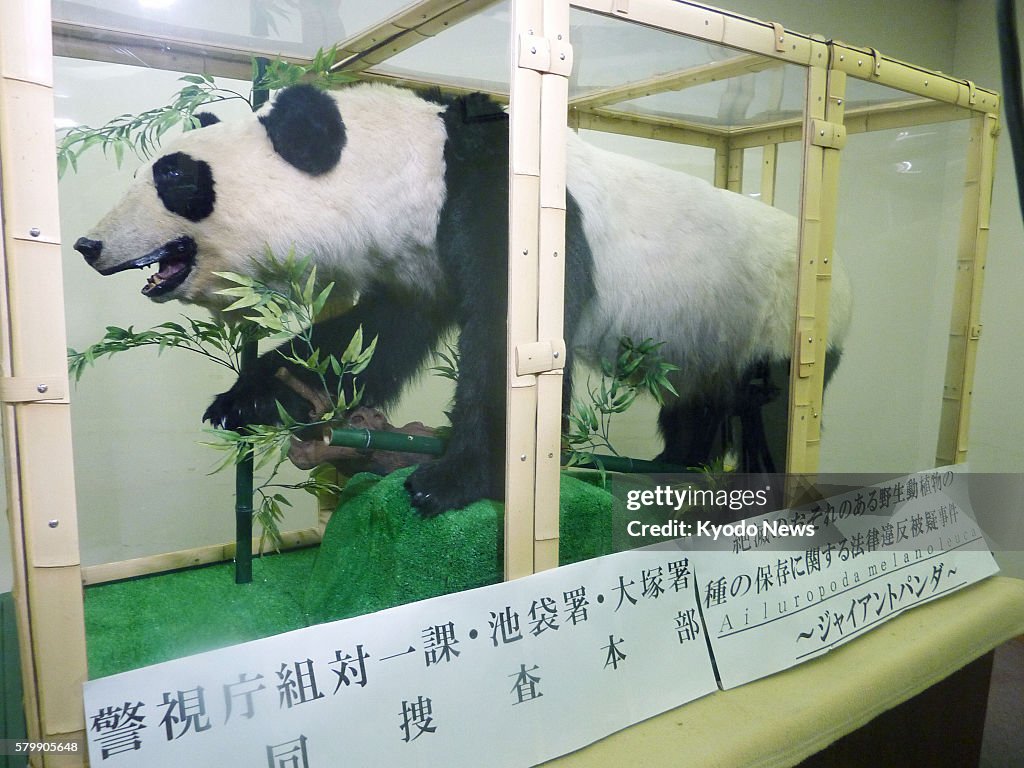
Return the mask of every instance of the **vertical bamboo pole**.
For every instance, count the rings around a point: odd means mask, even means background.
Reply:
[[[729,179],[730,157],[731,151],[728,139],[715,146],[714,167],[714,186],[721,188],[727,188]]]
[[[250,454],[237,463],[235,469],[235,579],[236,584],[247,584],[252,582],[252,563],[253,549],[252,544],[254,503],[254,457]],[[255,88],[256,84],[265,74],[269,60],[264,57],[257,57],[252,102],[254,112],[269,100],[269,90],[265,88]],[[255,366],[259,353],[257,340],[246,341],[241,350],[239,364],[241,376]],[[255,30],[253,34],[261,34]]]
[[[31,0],[6,0],[0,12],[0,183],[2,208],[4,305],[1,320],[5,460],[15,569],[14,577],[29,735],[33,739],[64,739],[81,735],[85,725],[81,704],[81,685],[87,676],[67,376],[56,167],[53,140],[52,60],[49,5]],[[52,754],[32,758],[35,766],[81,765],[83,757]]]
[[[968,444],[969,416],[978,343],[981,335],[980,308],[988,238],[998,119],[995,114],[981,114],[973,117],[969,142],[954,291],[939,435],[936,453],[937,466],[966,462]]]
[[[550,46],[550,71],[542,74],[541,93],[540,199],[537,339],[542,342],[553,341],[551,368],[538,376],[538,391],[534,551],[534,569],[538,571],[557,567],[559,563],[559,534],[562,397],[564,375],[571,375],[571,371],[564,371],[564,306],[566,195],[566,117],[568,106],[568,75],[572,65],[569,44],[569,3],[565,0],[554,2],[544,2],[543,33]]]
[[[818,468],[825,359],[828,335],[828,317],[838,189],[839,152],[845,135],[842,125],[845,74],[822,66],[811,66],[808,71],[808,85],[803,130],[803,166],[797,282],[796,317],[790,380],[786,473],[814,473]]]
[[[563,350],[562,333],[564,272],[565,174],[565,139],[570,51],[568,47],[568,3],[564,0],[517,0],[513,3],[511,51],[513,55],[510,96],[510,163],[508,349],[508,385],[506,457],[505,579],[511,579],[558,565],[558,508],[560,423]],[[523,372],[518,364],[526,349],[547,346],[553,358],[534,372]]]
[[[760,200],[769,205],[774,205],[777,169],[778,144],[765,144],[763,148],[760,185]]]
[[[253,548],[252,544],[253,526],[254,458],[251,453],[238,461],[235,467],[235,555],[235,584],[247,584],[252,582],[252,562]],[[252,368],[258,357],[258,342],[248,340],[241,349],[240,360],[240,376]]]
[[[741,148],[734,148],[730,147],[727,154],[726,189],[741,194],[743,190],[743,174],[744,150]]]
[[[515,0],[512,7],[511,42],[510,122],[509,267],[507,334],[508,376],[506,419],[506,463],[504,575],[507,580],[534,573],[533,551],[535,467],[535,418],[537,407],[537,393],[533,377],[516,375],[515,348],[518,343],[536,338],[537,298],[535,277],[538,267],[539,236],[540,162],[540,72],[518,66],[519,39],[540,29],[542,18],[541,0]]]

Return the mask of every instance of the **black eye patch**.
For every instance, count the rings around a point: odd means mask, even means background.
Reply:
[[[213,175],[209,164],[181,152],[177,152],[162,157],[153,164],[153,176],[158,196],[169,211],[197,223],[212,213],[215,199]]]

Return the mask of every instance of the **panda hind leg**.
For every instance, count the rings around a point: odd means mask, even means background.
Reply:
[[[504,320],[505,313],[505,270],[481,267],[477,272],[477,291],[463,291],[461,299],[460,315],[469,319],[462,324],[459,340],[459,374],[450,411],[451,430],[444,454],[437,459],[420,465],[406,480],[405,485],[413,506],[422,517],[433,517],[450,510],[460,509],[481,498],[502,499],[504,495],[505,439],[505,417],[506,413]]]
[[[738,432],[733,433],[732,445],[738,456],[738,471],[748,474],[773,473],[785,469],[788,422],[788,402],[789,360],[771,362],[766,360],[752,364],[743,374],[737,391],[734,421],[738,423]]]
[[[677,465],[683,468],[699,468],[710,464],[726,417],[726,412],[719,403],[702,398],[680,401],[662,407],[658,419],[659,430],[664,442],[664,450],[656,457],[656,461]]]
[[[787,455],[790,360],[786,359],[754,364],[743,377],[737,415],[740,426],[740,459],[739,470],[747,474],[786,472]],[[841,359],[841,349],[830,345],[825,359],[824,384],[826,391]]]
[[[656,460],[690,469],[708,467],[728,452],[735,452],[738,472],[772,472],[785,464],[787,417],[788,362],[759,361],[747,368],[731,390],[719,393],[717,397],[705,396],[676,402],[661,409],[657,423],[666,446]]]

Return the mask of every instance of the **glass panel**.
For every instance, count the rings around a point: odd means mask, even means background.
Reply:
[[[851,277],[854,298],[852,325],[835,378],[825,395],[821,458],[821,471],[876,472],[912,472],[934,465],[944,378],[968,136],[969,121],[961,120],[851,134],[842,153],[838,227],[835,249]],[[862,103],[886,104],[896,92],[854,80]]]
[[[657,94],[618,103],[615,108],[631,113],[648,116],[672,117],[699,124],[732,128],[773,123],[787,119],[799,119],[802,114],[805,86],[805,74],[800,68],[765,61],[764,71],[708,83],[682,91]],[[729,52],[730,56],[716,61],[727,62],[736,58],[736,54]]]
[[[671,142],[654,140],[593,130],[580,130],[579,135],[586,143],[620,154],[626,155],[671,169],[681,171],[710,180],[714,180],[715,164],[715,154],[713,149]]]
[[[639,116],[671,118],[718,129],[770,124],[789,119],[798,119],[802,112],[806,77],[802,68],[708,42],[581,11],[574,10],[572,36],[575,64],[570,86],[571,99],[587,98],[603,91],[633,84],[650,84],[649,93],[628,93],[618,102],[604,105],[609,109]],[[659,83],[677,81],[668,87]]]
[[[571,39],[574,51],[574,70],[571,86],[573,96],[584,95],[593,90],[640,80],[656,75],[697,67],[717,58],[727,58],[737,54],[725,48],[671,33],[573,9]]]
[[[596,131],[587,130],[579,132],[582,139],[596,147],[706,179],[715,179],[715,151],[707,148]],[[636,400],[627,412],[611,417],[609,433],[614,450],[624,456],[647,459],[655,457],[662,447],[657,436],[657,419],[659,407],[652,397],[642,396]],[[574,379],[574,390],[578,397],[600,386],[601,373],[593,365],[577,364]]]
[[[89,367],[73,391],[73,417],[83,564],[94,565],[231,541],[233,537],[234,476],[231,470],[208,475],[223,456],[201,443],[208,441],[200,417],[214,395],[230,387],[234,375],[204,359],[179,350],[168,350],[158,357],[154,348],[123,352]],[[60,184],[68,345],[80,351],[99,341],[108,325],[142,331],[168,321],[182,322],[182,316],[209,319],[205,310],[176,303],[155,304],[138,294],[147,277],[137,269],[103,278],[97,275],[70,246],[81,236],[88,234],[128,188],[143,161],[127,153],[120,169],[111,151],[106,157],[96,146],[80,156],[76,171],[69,169]],[[55,58],[55,118],[58,129],[79,125],[99,126],[117,115],[136,114],[166,104],[182,85],[180,72],[64,58]],[[451,381],[435,376],[422,376],[388,416],[399,427],[415,420],[434,427],[444,426],[451,399]],[[294,504],[279,525],[282,531],[309,529],[316,524],[314,498],[300,492],[285,492]],[[203,106],[226,122],[249,118],[248,104],[240,99]],[[248,82],[218,77],[218,86],[248,94]],[[307,475],[285,465],[279,482],[295,483]],[[177,127],[162,138],[165,147],[177,138]]]
[[[371,72],[399,77],[410,77],[438,83],[505,94],[509,93],[509,74],[510,60],[509,45],[510,5],[507,1],[496,4],[460,23],[451,26],[433,37],[428,38],[371,68]]]
[[[574,391],[583,401],[600,394],[601,372],[595,364],[597,358],[613,359],[621,336],[667,342],[663,350],[669,361],[682,367],[674,382],[684,394],[665,419],[668,429],[659,430],[660,408],[652,397],[640,396],[626,412],[612,418],[607,434],[615,453],[639,459],[653,459],[664,451],[662,434],[669,431],[677,455],[662,459],[676,466],[676,475],[662,475],[654,482],[705,482],[684,472],[692,467],[734,467],[735,453],[725,458],[740,432],[738,409],[725,415],[742,389],[735,370],[748,364],[737,351],[723,373],[718,350],[760,344],[761,324],[741,319],[773,278],[751,265],[763,263],[759,230],[748,223],[768,211],[776,239],[796,242],[797,220],[776,216],[760,201],[763,151],[756,146],[743,152],[743,201],[724,197],[702,185],[601,156],[587,165],[604,197],[600,215],[628,232],[619,244],[618,229],[611,235],[618,253],[595,253],[595,259],[612,261],[616,266],[604,269],[614,276],[598,290],[615,296],[615,306],[606,305],[600,321],[608,329],[584,363],[578,363]],[[570,84],[570,103],[583,126],[595,125],[608,131],[580,130],[582,142],[713,183],[732,132],[801,121],[806,88],[806,69],[679,35],[574,11],[572,37],[575,65]],[[801,144],[797,142],[779,147],[775,189],[776,208],[796,214],[801,176]],[[613,545],[620,549],[651,542],[624,534],[626,520],[613,520]],[[617,475],[613,487],[618,495],[633,485],[643,488],[649,477]],[[769,424],[777,433],[771,444],[785,441],[785,421]],[[785,323],[793,309],[764,321]],[[616,180],[602,187],[605,172]],[[788,333],[785,349],[772,351],[788,356]]]
[[[52,0],[53,18],[58,21],[176,40],[183,40],[275,54],[311,57],[318,48],[330,46],[382,21],[410,4],[410,0],[376,0],[372,3],[306,2],[299,4],[283,0],[131,0]]]
[[[201,417],[212,396],[230,386],[231,375],[219,366],[181,350],[168,350],[158,356],[154,349],[136,349],[102,359],[87,369],[72,390],[72,415],[82,563],[93,565],[233,540],[234,472],[230,470],[208,475],[222,456],[206,446]],[[59,184],[68,345],[80,351],[102,339],[107,325],[144,330],[168,321],[182,322],[182,314],[208,320],[208,312],[176,303],[157,304],[138,294],[147,277],[140,269],[102,278],[70,247],[78,237],[86,235],[125,192],[142,161],[128,153],[120,169],[112,157],[93,147],[79,158],[77,172],[68,170]],[[182,84],[176,79],[184,73],[62,58],[54,59],[56,126],[85,125],[99,126],[117,115],[142,112],[168,102]],[[282,531],[310,527],[316,521],[310,504],[297,499],[296,509],[282,523]],[[209,107],[227,121],[248,115],[248,105],[239,100]],[[218,78],[223,87],[248,93],[248,83]],[[165,144],[175,138],[173,132],[164,137]]]
[[[845,102],[847,112],[855,112],[860,108],[900,102],[924,101],[921,97],[902,91],[852,77],[847,78]]]
[[[657,78],[706,72],[720,64],[749,72],[733,78],[722,74],[698,74],[705,82],[678,90],[624,98],[618,103],[605,105],[614,111],[653,117],[670,117],[719,128],[758,125],[800,116],[804,91],[803,69],[690,38],[575,9],[570,16],[574,64],[570,80],[570,99],[580,99],[608,90]],[[372,72],[399,77],[414,77],[444,84],[508,94],[510,4],[504,1],[373,67]]]

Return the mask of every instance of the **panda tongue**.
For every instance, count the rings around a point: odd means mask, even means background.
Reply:
[[[173,260],[168,262],[161,261],[159,265],[159,271],[154,275],[162,281],[186,268],[186,264],[182,261],[178,260]]]

